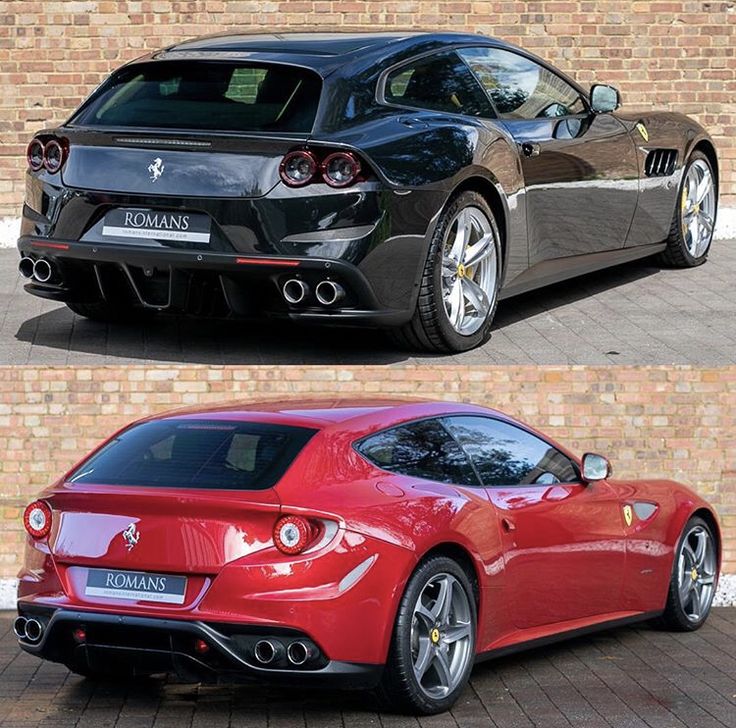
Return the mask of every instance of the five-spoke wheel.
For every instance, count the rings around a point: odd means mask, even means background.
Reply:
[[[391,708],[422,714],[432,714],[448,709],[456,700],[467,682],[475,659],[476,619],[475,591],[471,582],[474,576],[452,559],[444,556],[433,556],[422,562],[409,580],[399,607],[390,651],[379,692]]]
[[[691,631],[699,628],[705,621],[710,611],[715,593],[719,560],[718,543],[711,525],[701,518],[696,516],[690,519],[684,528],[676,549],[668,597],[662,621],[667,628],[683,631]]]

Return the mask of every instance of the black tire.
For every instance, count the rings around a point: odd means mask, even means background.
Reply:
[[[463,352],[481,345],[490,339],[492,322],[496,311],[502,266],[499,228],[494,215],[486,199],[476,191],[464,191],[452,200],[441,215],[432,238],[422,276],[417,306],[411,321],[401,327],[389,330],[389,335],[396,344],[405,349],[444,353]],[[490,221],[495,237],[498,266],[496,286],[496,295],[485,321],[477,331],[469,335],[460,334],[452,327],[446,312],[442,296],[442,266],[443,244],[448,227],[461,209],[469,206],[480,208]]]
[[[421,563],[409,580],[400,603],[394,627],[388,658],[377,693],[381,705],[388,710],[410,714],[431,715],[450,709],[462,692],[468,681],[474,662],[476,639],[477,616],[475,595],[468,574],[455,560],[443,556],[434,556]],[[422,591],[431,579],[442,574],[451,574],[466,593],[471,613],[470,655],[458,685],[441,700],[427,695],[419,685],[414,674],[411,644],[411,635],[414,606]]]
[[[717,177],[707,156],[701,152],[696,150],[692,153],[685,166],[677,195],[675,209],[666,248],[660,255],[660,262],[668,267],[686,268],[695,267],[706,262],[712,242],[712,234],[710,243],[702,255],[695,257],[688,251],[681,224],[681,203],[683,191],[688,172],[695,161],[700,160],[708,166],[713,180],[716,204],[714,216],[717,212],[718,192]]]
[[[151,316],[150,312],[142,308],[122,309],[117,309],[113,308],[104,302],[88,303],[73,303],[67,302],[66,305],[75,314],[94,321],[108,323],[134,323],[147,320]]]
[[[706,530],[713,545],[717,549],[718,543],[711,527],[704,519],[696,516],[690,519],[685,526],[676,547],[665,609],[662,615],[655,624],[662,628],[674,631],[690,632],[699,629],[706,621],[712,605],[712,595],[708,607],[696,622],[689,618],[686,612],[679,593],[679,556],[685,537],[694,527],[699,526]],[[716,565],[718,562],[718,555],[716,551]],[[712,593],[715,593],[715,582]]]

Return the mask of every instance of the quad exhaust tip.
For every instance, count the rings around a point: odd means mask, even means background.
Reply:
[[[42,283],[48,282],[51,278],[53,272],[50,264],[45,258],[39,258],[34,262],[33,273],[34,279]]]
[[[24,639],[26,636],[26,628],[27,618],[20,616],[14,620],[13,627],[14,634],[20,639]]]
[[[32,258],[25,256],[20,259],[18,267],[19,272],[22,277],[29,279],[33,277],[34,267],[34,262]]]
[[[342,299],[345,295],[345,289],[339,284],[330,280],[322,280],[317,286],[315,290],[315,295],[319,303],[325,306],[330,306]]]
[[[299,279],[289,279],[284,284],[282,288],[282,294],[285,300],[291,304],[300,304],[309,294],[309,286],[303,281]]]
[[[267,665],[282,657],[284,653],[284,649],[281,643],[266,639],[264,639],[257,642],[254,649],[254,654],[257,661],[263,665]]]
[[[307,643],[299,641],[295,641],[290,643],[287,649],[287,657],[290,663],[296,666],[301,666],[311,657],[313,652],[311,648]]]

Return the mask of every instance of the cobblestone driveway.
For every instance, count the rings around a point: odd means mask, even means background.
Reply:
[[[41,662],[19,651],[11,630],[11,613],[0,613],[0,727],[15,726],[149,728],[223,727],[262,728],[344,728],[421,726],[428,728],[476,728],[495,726],[499,728],[719,728],[736,726],[736,608],[715,608],[707,625],[697,633],[684,635],[655,631],[646,627],[618,629],[477,665],[470,685],[452,712],[419,720],[403,716],[379,714],[369,697],[350,693],[277,691],[253,687],[201,687],[148,680],[133,684],[94,684],[70,674],[61,666]]]
[[[736,241],[715,241],[709,263],[693,270],[661,269],[644,260],[582,277],[500,303],[491,342],[475,351],[444,359],[465,364],[686,364],[713,366],[736,364]],[[0,364],[83,365],[172,362],[223,364],[371,364],[412,362],[433,363],[439,359],[397,351],[380,332],[298,327],[283,325],[161,319],[143,326],[106,326],[75,317],[62,305],[26,295],[16,271],[17,252],[0,249]]]

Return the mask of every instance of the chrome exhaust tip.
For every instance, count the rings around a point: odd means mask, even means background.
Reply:
[[[303,281],[299,279],[289,279],[284,284],[282,288],[282,294],[285,300],[291,304],[299,304],[309,295],[309,286]]]
[[[43,283],[47,282],[51,279],[53,271],[50,264],[45,258],[39,258],[34,262],[33,271],[33,276],[36,281]]]
[[[25,627],[25,636],[28,641],[34,643],[39,641],[43,635],[44,627],[42,623],[35,619],[31,618],[27,620]]]
[[[296,666],[302,666],[313,654],[311,646],[301,641],[296,641],[290,643],[287,649],[287,657],[290,663]]]
[[[257,661],[266,666],[279,658],[283,655],[283,647],[280,643],[265,639],[257,641],[254,650],[254,655]]]
[[[20,259],[18,267],[19,272],[22,277],[29,279],[33,277],[34,267],[34,262],[32,258],[25,256]]]
[[[322,280],[317,286],[315,290],[316,297],[319,303],[326,306],[330,306],[342,299],[345,295],[345,291],[341,285],[330,280]]]
[[[26,638],[26,630],[27,618],[22,616],[18,616],[13,623],[13,630],[15,635],[20,639]]]

